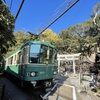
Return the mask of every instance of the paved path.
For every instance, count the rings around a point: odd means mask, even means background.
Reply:
[[[73,90],[72,90],[74,86],[70,83],[70,79],[66,76],[57,76],[56,81],[56,82],[60,83],[64,85],[67,85],[69,87],[66,87],[67,89],[66,93],[65,91],[61,91],[61,89],[60,90],[60,94],[58,95],[56,94],[57,90],[56,89],[56,93],[55,91],[52,95],[50,95],[48,100],[82,100],[81,96],[80,96],[76,90],[75,88],[75,94],[77,94],[74,96],[73,95]],[[61,88],[62,88],[62,86],[60,87],[57,89]],[[76,99],[72,99],[75,98],[75,97],[76,96],[76,98]],[[64,88],[64,90],[65,90],[65,89]],[[65,93],[67,94],[64,94]],[[62,96],[62,94],[63,94],[63,95]]]
[[[75,85],[76,88],[77,88],[77,91],[79,91],[78,93],[81,96],[82,100],[100,100],[100,97],[95,96],[95,93],[93,93],[90,88],[89,84],[90,85],[90,82],[91,82],[91,77],[89,78],[89,76],[86,76],[89,81],[82,81],[82,83],[80,84],[78,75],[75,76],[75,75],[73,75],[69,77],[70,81],[71,84]],[[79,90],[81,90],[79,91]],[[80,91],[81,91],[81,92]]]
[[[85,91],[85,90],[83,89],[84,90],[84,92],[82,92],[80,93],[81,90],[79,91],[78,87],[79,88],[80,82],[79,82],[79,78],[76,76],[74,78],[73,76],[70,76],[68,77],[68,76],[57,76],[57,78],[56,78],[56,82],[58,82],[58,83],[67,84],[67,85],[71,85],[76,87],[76,99],[67,99],[67,98],[63,98],[60,96],[59,97],[57,95],[55,95],[55,93],[52,93],[52,95],[50,95],[48,100],[94,100],[94,98],[90,94],[88,94],[88,92]],[[89,86],[89,82],[85,82],[84,84],[82,84],[84,89],[84,86],[88,89]],[[99,99],[95,99],[95,100],[99,100]],[[81,88],[82,89],[82,87]],[[78,92],[79,91],[79,92]]]

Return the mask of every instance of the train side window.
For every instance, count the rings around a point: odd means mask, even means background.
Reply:
[[[14,55],[14,64],[16,64],[16,55]]]
[[[13,55],[11,58],[11,66],[13,63]]]
[[[11,62],[11,59],[9,57],[8,60],[8,66]]]
[[[26,63],[27,61],[27,56],[26,58],[27,54],[27,51],[25,47],[22,52],[23,52],[22,61],[22,63]]]
[[[20,51],[17,55],[17,64],[20,64],[21,60],[21,53]]]
[[[13,60],[13,57],[9,57],[11,58],[8,58],[8,64],[11,65]]]
[[[8,60],[7,58],[5,64],[6,62],[6,67],[8,64]]]

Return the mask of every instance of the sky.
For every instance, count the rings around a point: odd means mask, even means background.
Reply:
[[[14,31],[16,32],[20,30],[26,33],[29,31],[34,33],[37,34],[37,30],[40,28],[43,29],[49,24],[45,24],[45,27],[42,26],[45,22],[50,21],[51,16],[58,12],[56,11],[66,2],[71,0],[25,0],[21,10],[15,23],[15,27]],[[66,30],[69,27],[83,22],[88,20],[89,19],[92,12],[92,8],[99,2],[100,2],[100,0],[80,0],[70,9],[62,16],[49,27],[54,33],[59,34],[62,30]],[[22,1],[23,0],[5,0],[12,14],[15,16]],[[11,1],[13,1],[12,4],[11,8],[10,9]]]

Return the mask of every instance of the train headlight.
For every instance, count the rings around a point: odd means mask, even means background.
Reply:
[[[32,76],[32,77],[36,75],[36,73],[34,72],[28,72],[27,74],[28,76]]]
[[[52,73],[54,74],[54,75],[58,73],[56,71]]]
[[[34,76],[37,74],[35,72],[30,72],[32,73],[29,75]]]

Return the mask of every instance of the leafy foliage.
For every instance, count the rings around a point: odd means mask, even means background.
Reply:
[[[63,53],[60,51],[65,51],[65,53],[75,53],[80,52],[84,55],[91,55],[91,54],[94,50],[94,42],[95,44],[98,38],[97,36],[95,37],[91,36],[90,33],[92,32],[91,28],[92,24],[93,24],[91,19],[87,21],[76,25],[68,28],[69,29],[60,32],[59,34],[60,42],[58,43],[59,53]],[[62,44],[61,46],[61,41],[63,41]],[[63,49],[67,48],[66,49],[66,50]]]
[[[50,43],[52,44],[56,44],[58,41],[58,37],[51,29],[47,29],[47,30],[43,32],[43,33],[40,37],[39,39]]]
[[[12,16],[6,4],[4,3],[0,0],[0,56],[1,56],[6,53],[8,48],[15,44],[15,39],[13,33],[12,35],[14,27],[14,20],[15,22],[14,18],[13,14]]]

